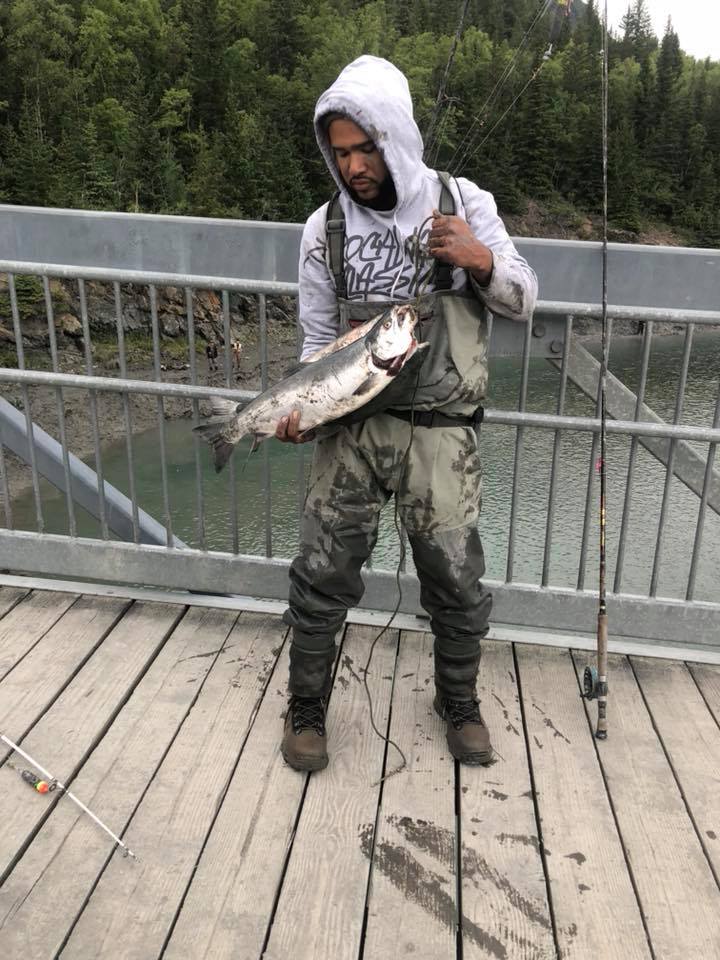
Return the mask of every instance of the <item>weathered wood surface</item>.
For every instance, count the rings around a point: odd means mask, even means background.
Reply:
[[[700,692],[716,721],[720,726],[720,667],[689,663],[688,667]]]
[[[117,599],[80,597],[63,614],[12,670],[0,682],[0,730],[20,745],[20,740],[72,679],[118,621],[129,605],[127,601]],[[10,751],[3,745],[0,756],[6,756]]]
[[[316,958],[383,960],[394,955],[439,960],[456,958],[459,923],[465,960],[583,960],[587,957],[669,960],[720,956],[720,804],[720,668],[622,657],[611,657],[610,735],[602,744],[593,739],[595,707],[580,700],[577,680],[585,655],[574,659],[568,650],[486,641],[478,690],[501,761],[488,768],[455,767],[446,747],[443,722],[432,712],[432,638],[403,632],[395,661],[395,635],[385,635],[376,648],[371,675],[376,721],[407,750],[409,768],[378,785],[386,749],[371,730],[361,671],[375,628],[351,628],[343,641],[328,722],[332,760],[329,770],[306,776],[284,766],[279,750],[287,677],[286,629],[277,617],[141,602],[123,611],[108,601],[34,593],[5,602],[0,593],[0,654],[13,650],[0,692],[3,731],[27,730],[22,744],[78,794],[141,858],[137,863],[119,856],[110,838],[65,796],[35,794],[6,762],[0,767],[0,957],[135,960],[194,960]],[[391,771],[398,760],[391,747],[384,762]]]
[[[490,768],[459,766],[462,855],[463,960],[510,958],[514,960],[551,960],[556,954],[539,838],[531,789],[527,750],[512,647],[509,643],[484,642],[478,687],[483,717],[488,725],[498,759]]]
[[[29,591],[23,588],[9,587],[0,587],[0,617],[2,617],[28,595]]]
[[[133,606],[24,739],[21,746],[64,784],[72,788],[72,781],[96,745],[108,730],[127,697],[147,669],[181,613],[181,608],[140,604]],[[64,799],[57,793],[42,796],[33,792],[7,764],[0,771],[3,782],[0,799],[0,883],[58,802]],[[26,767],[26,761],[18,759],[18,767]]]
[[[63,960],[86,960],[89,956],[111,960],[143,960],[160,955],[188,887],[196,863],[201,854],[274,663],[269,650],[277,640],[277,620],[243,613],[215,658],[198,697],[151,782],[127,830],[126,841],[141,859],[133,863],[116,854],[105,869],[63,951]]]
[[[367,818],[361,826],[360,839],[367,857],[373,857],[364,960],[381,960],[396,956],[411,956],[416,960],[449,960],[456,956],[457,900],[454,765],[445,741],[443,721],[433,712],[433,638],[429,633],[413,634],[402,631],[396,671],[390,734],[407,757],[407,768],[385,781],[374,840],[374,818]],[[388,748],[388,770],[396,769],[399,759],[395,748]]]
[[[359,954],[369,869],[365,846],[367,826],[375,821],[385,743],[371,730],[367,697],[362,679],[362,670],[377,629],[365,626],[352,626],[347,629],[338,664],[330,704],[327,728],[331,763],[324,773],[310,777],[264,958],[268,960],[314,960],[323,956],[336,960],[355,960]],[[397,644],[397,631],[387,631],[376,644],[368,678],[376,726],[386,730]]]
[[[609,706],[609,739],[598,743],[599,755],[652,944],[656,960],[686,960],[690,957],[720,957],[720,893],[695,830],[688,816],[684,801],[655,730],[627,657],[611,656],[608,663],[612,694]],[[577,675],[581,679],[585,656],[576,657]],[[597,708],[592,704],[587,707],[594,723]],[[595,896],[591,889],[587,897]]]
[[[623,850],[608,799],[570,652],[530,646],[516,649],[525,717],[550,886],[551,899],[561,956],[571,958],[593,957],[602,944],[603,960],[649,960],[651,956]]]
[[[291,842],[308,776],[294,771],[284,764],[279,748],[284,714],[287,702],[288,647],[285,643],[243,750],[164,955],[164,960],[234,960],[241,957],[260,957],[283,873],[288,848]],[[269,644],[270,654],[277,655],[284,638],[285,628],[277,624],[277,640]]]
[[[8,603],[4,610],[4,615],[0,621],[0,678],[4,677],[11,670],[78,599],[77,595],[35,591],[18,603]]]
[[[117,833],[122,834],[161,760],[192,707],[237,615],[199,608],[189,611],[168,640],[73,783],[73,792]],[[58,805],[0,891],[0,939],[6,957],[24,957],[39,960],[54,958],[82,909],[83,902],[101,874],[113,848],[112,840],[67,798]],[[128,859],[122,863],[126,871],[134,872],[136,865]]]
[[[720,849],[716,841],[720,828],[720,729],[686,666],[681,663],[654,662],[643,658],[632,657],[631,661],[646,700],[658,734],[673,770],[681,785],[688,811],[708,856],[716,881],[720,883]]]

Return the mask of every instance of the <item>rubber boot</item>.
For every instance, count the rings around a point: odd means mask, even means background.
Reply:
[[[324,769],[328,765],[327,742],[325,723],[326,711],[326,701],[323,697],[311,698],[291,697],[285,721],[284,732],[281,748],[282,754],[287,764],[297,771],[311,771]]]
[[[294,637],[290,650],[290,668],[289,685],[290,699],[285,720],[281,751],[286,762],[294,769],[301,771],[323,770],[328,764],[327,741],[325,722],[328,698],[332,682],[332,670],[336,653],[335,646],[319,651],[307,650]]]
[[[479,641],[449,644],[436,638],[434,646],[435,656],[435,678],[436,692],[434,700],[434,709],[446,722],[446,739],[452,756],[463,764],[480,765],[492,762],[493,754],[489,731],[480,713],[476,687],[480,658]]]

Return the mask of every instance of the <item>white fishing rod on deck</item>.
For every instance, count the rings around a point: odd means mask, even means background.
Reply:
[[[42,774],[46,779],[46,789],[37,791],[42,793],[53,792],[56,788],[62,791],[122,848],[124,857],[129,857],[137,861],[137,855],[81,801],[62,783],[32,757],[5,735],[0,733],[0,739],[16,753],[22,757]],[[40,781],[34,783],[30,778],[22,775],[25,780],[37,789]],[[32,771],[24,771],[32,775]]]

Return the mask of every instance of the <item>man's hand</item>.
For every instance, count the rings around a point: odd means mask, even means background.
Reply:
[[[493,252],[478,240],[472,232],[467,222],[458,216],[442,214],[434,209],[432,225],[428,240],[428,245],[431,255],[437,259],[470,271],[480,284],[489,284],[493,267]]]
[[[311,430],[300,432],[299,427],[301,412],[297,409],[291,412],[290,416],[282,417],[278,423],[275,434],[276,438],[283,442],[299,444],[313,440],[315,436],[315,431]]]

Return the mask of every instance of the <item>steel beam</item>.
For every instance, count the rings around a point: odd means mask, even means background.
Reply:
[[[567,374],[575,385],[594,401],[597,396],[599,387],[600,363],[577,340],[572,340],[569,348]],[[697,496],[702,496],[707,460],[699,454],[682,439],[675,439],[673,473]],[[617,421],[629,421],[635,418],[637,395],[608,371],[606,383],[606,408],[609,415]],[[671,439],[638,434],[639,442],[666,468],[668,463]],[[715,513],[720,514],[720,473],[713,471],[709,487],[707,503]],[[654,423],[664,427],[669,425],[647,405],[643,403],[640,408],[640,420],[649,423]],[[550,363],[559,370],[560,366],[558,361],[550,358]]]
[[[36,463],[38,472],[57,488],[66,493],[67,486],[61,444],[34,423],[33,430]],[[30,462],[30,445],[25,416],[4,399],[0,397],[0,442],[25,462]],[[68,453],[73,500],[98,519],[100,515],[100,500],[97,474],[81,460]],[[132,501],[105,480],[103,484],[107,522],[110,529],[124,540],[133,541],[133,518]],[[139,540],[146,544],[166,544],[166,529],[144,511],[138,508]],[[172,543],[177,548],[184,548],[184,542],[174,537]],[[67,544],[74,541],[61,537]],[[19,536],[17,530],[10,536]]]

